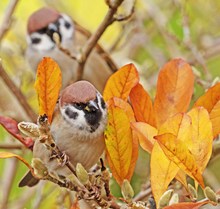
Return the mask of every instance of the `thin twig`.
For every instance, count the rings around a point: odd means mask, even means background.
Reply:
[[[133,201],[138,202],[136,201],[140,201],[144,199],[149,196],[152,192],[151,188],[149,188],[145,190],[140,192],[139,194],[138,192],[138,196],[137,194],[133,199]]]
[[[82,56],[80,61],[78,65],[77,74],[77,80],[79,80],[82,78],[84,65],[85,65],[86,61],[92,50],[97,43],[100,38],[108,26],[112,24],[114,21],[114,16],[117,11],[118,7],[122,4],[123,0],[122,0],[115,1],[115,4],[110,6],[109,5],[109,9],[104,19],[98,28],[95,33],[93,33],[86,43],[82,49]]]
[[[16,97],[18,101],[21,105],[26,113],[30,118],[32,121],[36,121],[37,116],[33,110],[28,103],[27,100],[23,94],[18,87],[17,87],[4,69],[1,63],[0,64],[0,78],[1,76],[5,83],[8,87],[13,93],[15,97]]]
[[[4,175],[3,173],[2,179],[4,179],[4,180],[1,185],[2,193],[3,195],[1,205],[2,208],[7,208],[9,198],[11,190],[13,183],[13,181],[15,177],[18,164],[18,160],[16,159],[10,159],[9,163],[8,161],[6,165],[7,166],[3,169],[4,171]]]
[[[0,42],[4,36],[10,27],[10,26],[12,22],[12,15],[14,11],[19,0],[11,0],[9,3],[7,8],[4,14],[5,14],[5,15],[2,20],[2,23],[0,27]]]

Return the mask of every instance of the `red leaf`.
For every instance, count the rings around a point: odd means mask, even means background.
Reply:
[[[33,144],[34,143],[32,139],[28,137],[29,138],[25,138],[21,135],[19,133],[18,126],[17,128],[18,123],[14,120],[10,118],[2,116],[0,116],[0,123],[5,129],[5,130],[17,139],[24,145],[28,148],[32,150]]]

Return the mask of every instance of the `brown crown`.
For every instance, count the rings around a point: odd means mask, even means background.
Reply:
[[[71,103],[85,103],[96,98],[96,89],[92,84],[87,81],[79,81],[70,85],[64,89],[61,93],[60,102],[61,106]]]
[[[50,23],[54,22],[60,17],[60,13],[59,13],[55,10],[50,8],[44,7],[34,12],[29,18],[27,26],[27,30],[28,34],[30,34],[39,30],[45,27]]]

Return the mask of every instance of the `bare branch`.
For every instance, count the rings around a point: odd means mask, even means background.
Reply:
[[[134,13],[135,9],[135,4],[133,4],[131,11],[130,10],[129,14],[125,15],[121,14],[117,15],[117,13],[114,17],[114,21],[119,21],[117,22],[125,21],[131,18]]]
[[[3,18],[2,23],[0,27],[0,41],[1,41],[5,34],[8,30],[9,29],[12,22],[12,15],[14,11],[19,0],[11,0],[9,3],[9,4],[5,12],[5,16]]]
[[[96,31],[96,32],[92,34],[92,35],[88,40],[82,49],[81,60],[82,61],[78,64],[77,75],[77,80],[79,80],[82,78],[84,66],[88,57],[90,54],[92,50],[97,43],[100,38],[108,26],[112,24],[114,21],[114,16],[117,11],[118,7],[122,4],[123,0],[118,0],[114,2],[114,5],[111,5],[110,1],[109,3],[108,1],[109,9],[107,13],[102,22]]]
[[[27,100],[23,94],[20,90],[14,83],[8,75],[6,71],[4,69],[1,63],[0,64],[0,75],[4,81],[5,83],[8,87],[13,93],[15,97],[16,97],[18,101],[24,109],[24,110],[28,116],[29,116],[32,121],[36,121],[37,116],[33,110],[28,103]]]

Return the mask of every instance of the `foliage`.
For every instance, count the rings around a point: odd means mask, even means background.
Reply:
[[[175,178],[181,182],[186,189],[188,188],[186,179],[186,175],[191,176],[197,185],[197,182],[204,190],[205,186],[202,175],[212,154],[212,149],[213,133],[219,134],[219,126],[212,126],[214,118],[215,125],[219,117],[215,118],[210,117],[213,109],[218,112],[219,108],[210,108],[207,110],[200,105],[207,107],[212,107],[220,101],[220,93],[215,89],[219,87],[219,83],[211,88],[195,103],[195,107],[187,113],[188,106],[191,98],[194,82],[194,77],[190,66],[184,61],[180,59],[174,59],[167,63],[161,70],[158,77],[157,92],[153,106],[148,94],[139,83],[139,78],[137,70],[133,64],[129,64],[121,68],[109,78],[104,91],[104,97],[108,105],[108,124],[105,132],[106,152],[108,162],[113,175],[117,182],[121,185],[126,179],[131,181],[138,155],[138,138],[142,148],[151,154],[151,187],[157,207],[161,207],[162,198],[170,183]],[[39,114],[48,114],[50,120],[52,119],[51,114],[54,110],[61,84],[61,74],[57,65],[51,58],[44,58],[38,67],[37,77],[35,86],[39,99]],[[20,156],[10,153],[1,153],[0,158],[16,157],[28,166],[32,171],[32,167]],[[7,123],[3,122],[4,127],[11,133],[19,132],[13,128],[15,122],[8,119]],[[133,111],[132,106],[137,108],[136,101],[136,96],[140,95],[138,104],[139,110]],[[187,208],[194,208],[196,204],[188,204]],[[12,134],[17,138],[20,140],[20,134]],[[144,122],[138,122],[141,114]],[[207,100],[211,95],[215,95],[212,100]],[[129,101],[129,95],[131,95],[131,104]],[[52,92],[54,96],[51,96],[48,92]],[[187,81],[189,85],[183,85]],[[148,121],[154,125],[149,125]],[[137,123],[135,118],[137,114]]]
[[[199,208],[210,203],[214,205],[219,201],[219,182],[218,167],[220,120],[220,85],[218,81],[219,71],[219,46],[218,33],[219,2],[208,2],[200,0],[196,2],[151,0],[147,2],[139,0],[136,5],[136,11],[130,22],[115,24],[107,30],[101,41],[121,68],[108,80],[104,92],[104,97],[108,104],[108,125],[105,133],[106,149],[108,164],[113,177],[110,182],[112,195],[117,199],[118,193],[124,185],[125,179],[132,183],[125,188],[135,188],[135,196],[131,195],[134,191],[128,191],[124,197],[122,204],[132,208],[142,208],[141,204],[144,203],[143,208],[149,207],[150,201],[149,194],[153,194],[158,207],[168,209],[185,208]],[[51,5],[59,10],[67,12],[79,22],[93,31],[103,18],[107,8],[104,2],[86,3],[80,0],[73,3],[63,3],[59,1],[41,1],[35,0],[31,7],[24,2],[19,3],[13,16],[13,23],[0,45],[0,55],[10,76],[26,97],[31,107],[37,110],[37,97],[34,91],[33,82],[33,76],[24,60],[25,36],[25,25],[27,16],[42,5]],[[6,199],[10,208],[25,197],[32,196],[32,200],[24,200],[24,207],[31,208],[39,204],[41,208],[59,207],[78,208],[78,201],[71,204],[66,193],[62,195],[50,184],[46,183],[41,196],[36,199],[36,189],[31,190],[17,189],[17,183],[22,176],[26,167],[16,167],[17,172],[9,167],[16,161],[0,160],[2,191],[11,191],[9,198],[0,193],[0,199]],[[9,115],[10,117],[0,116],[0,141],[7,144],[0,144],[2,150],[0,158],[16,157],[31,168],[27,160],[31,158],[29,155],[33,145],[33,139],[24,136],[17,130],[17,123],[21,118],[27,121],[27,117],[20,116],[13,120],[16,105],[12,105],[12,111],[6,112],[1,109],[1,115]],[[49,88],[42,89],[42,85],[37,84],[39,102],[40,106],[40,114],[46,113],[51,120],[55,101],[59,91],[60,77],[58,68],[54,62],[46,58],[48,66],[54,65],[57,70],[56,78],[58,86],[52,96],[53,102],[48,107],[46,100],[50,101],[49,96],[46,92]],[[6,4],[3,0],[0,4],[0,18],[4,15]],[[181,59],[174,59],[168,62],[172,57],[183,57],[187,62]],[[97,11],[99,16],[89,11]],[[127,62],[135,63],[123,66]],[[6,103],[1,99],[1,105]],[[167,195],[169,189],[173,190]],[[145,204],[148,199],[148,206]],[[8,152],[13,147],[13,151]],[[47,194],[51,194],[47,199]]]

